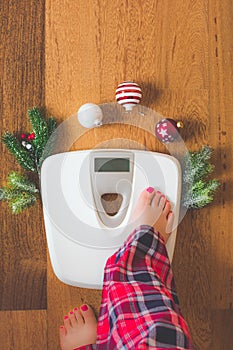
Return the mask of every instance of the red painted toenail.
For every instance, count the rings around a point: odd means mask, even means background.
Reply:
[[[60,326],[61,329],[64,329],[64,326]]]
[[[87,311],[88,309],[87,305],[82,305],[81,308],[82,311]]]
[[[73,311],[70,311],[71,316],[73,313]]]
[[[79,309],[75,307],[74,310],[75,311],[77,311]]]
[[[157,191],[157,194],[161,194],[161,192],[159,191]]]
[[[148,187],[147,190],[150,194],[151,193],[154,191],[154,188],[150,187]]]
[[[68,319],[68,318],[67,314],[64,318],[65,320]]]
[[[165,198],[165,195],[160,196],[163,198]]]

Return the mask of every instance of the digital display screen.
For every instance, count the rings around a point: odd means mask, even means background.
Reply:
[[[94,161],[94,171],[97,172],[129,172],[130,170],[130,159],[128,158],[95,158]]]

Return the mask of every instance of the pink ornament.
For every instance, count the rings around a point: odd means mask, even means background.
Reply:
[[[142,92],[140,86],[136,83],[128,81],[126,81],[120,84],[119,84],[117,88],[115,93],[117,102],[125,107],[126,111],[131,111],[134,106],[139,103],[140,103],[142,96]]]
[[[21,135],[21,139],[24,139],[22,140],[26,139],[26,134],[22,133]]]
[[[166,143],[170,143],[175,141],[179,135],[179,128],[181,128],[183,127],[183,123],[179,121],[179,122],[169,118],[164,118],[157,123],[155,129],[155,134],[156,136],[161,142]]]

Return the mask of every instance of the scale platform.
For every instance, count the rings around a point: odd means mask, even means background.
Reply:
[[[170,260],[172,260],[175,244],[179,213],[181,190],[181,169],[178,160],[169,155],[149,151],[122,149],[101,149],[95,150],[74,151],[56,154],[46,158],[42,165],[41,172],[41,188],[45,226],[48,245],[52,266],[57,277],[63,282],[70,285],[86,288],[102,289],[103,283],[104,266],[108,258],[123,244],[127,237],[135,228],[135,224],[132,220],[132,213],[142,190],[150,186],[164,193],[172,204],[172,209],[175,215],[175,219],[172,233],[167,243],[167,249]],[[121,199],[121,205],[118,213],[106,213],[103,199],[105,194],[118,194]]]

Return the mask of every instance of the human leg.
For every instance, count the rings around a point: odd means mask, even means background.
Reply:
[[[163,347],[174,349],[182,344],[183,349],[192,349],[188,328],[181,314],[175,288],[174,280],[166,250],[165,243],[168,239],[171,231],[174,217],[170,204],[161,193],[152,189],[141,194],[132,218],[138,227],[128,238],[122,247],[108,259],[105,267],[104,284],[100,313],[98,321],[96,349],[112,350],[117,349],[146,349]],[[72,350],[66,347],[61,350]],[[91,345],[85,348],[92,349]]]
[[[170,213],[171,205],[161,193],[154,191],[143,191],[137,204],[133,219],[139,225],[117,252],[108,259],[105,269],[104,286],[100,313],[98,324],[97,346],[102,349],[158,349],[162,348],[177,349],[193,349],[187,325],[181,314],[173,276],[165,245],[172,227],[174,216]]]

